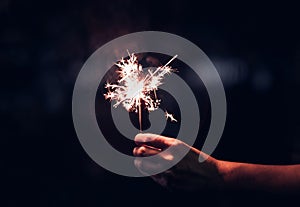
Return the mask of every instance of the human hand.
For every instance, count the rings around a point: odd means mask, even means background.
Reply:
[[[191,191],[219,188],[223,186],[223,182],[222,175],[219,168],[219,161],[177,139],[162,136],[154,134],[139,134],[135,136],[135,141],[138,146],[134,148],[133,153],[136,157],[135,164],[141,173],[148,175],[161,165],[163,163],[168,163],[174,165],[170,169],[155,175],[151,175],[152,179],[161,185],[169,189]],[[141,159],[141,157],[155,155],[159,155],[157,162]],[[176,157],[186,150],[189,150],[185,157],[176,164]],[[166,153],[164,150],[173,145],[173,150]],[[199,156],[205,161],[199,163]]]

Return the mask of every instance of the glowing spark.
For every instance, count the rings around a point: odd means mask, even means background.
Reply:
[[[108,92],[104,95],[105,99],[114,100],[116,103],[112,106],[116,107],[122,104],[125,109],[129,111],[139,112],[139,116],[140,128],[141,130],[141,106],[144,102],[145,108],[149,111],[153,111],[157,109],[159,105],[161,100],[157,99],[156,90],[158,90],[158,86],[162,85],[164,76],[175,71],[168,65],[178,56],[176,55],[166,64],[155,69],[151,68],[146,71],[143,70],[142,65],[138,64],[137,56],[128,52],[129,56],[129,59],[121,59],[116,65],[120,68],[116,71],[119,73],[119,79],[116,84],[114,83],[106,83],[105,86]],[[171,121],[175,120],[172,115]]]
[[[170,114],[166,111],[165,113],[166,119],[170,118],[171,122],[173,121],[177,122],[177,120],[172,116],[174,115]]]

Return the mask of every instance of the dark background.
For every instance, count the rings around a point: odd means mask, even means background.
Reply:
[[[100,206],[116,204],[120,201],[124,205],[154,205],[191,204],[202,205],[229,206],[278,205],[293,206],[295,199],[290,195],[276,195],[259,192],[230,192],[224,193],[212,192],[193,194],[169,192],[154,183],[148,178],[129,178],[116,175],[105,170],[92,161],[84,151],[78,140],[73,126],[71,110],[72,92],[77,75],[83,64],[94,51],[105,43],[117,37],[133,32],[148,30],[155,30],[173,33],[188,39],[200,47],[212,60],[219,72],[225,87],[228,106],[228,113],[226,127],[221,141],[213,155],[217,158],[227,160],[271,164],[281,164],[300,163],[299,120],[300,46],[299,17],[298,6],[285,3],[233,3],[173,1],[68,1],[24,1],[2,0],[0,4],[0,40],[1,94],[0,98],[2,155],[1,168],[3,175],[1,199],[5,206]]]

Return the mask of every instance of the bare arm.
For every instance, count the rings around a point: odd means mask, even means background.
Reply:
[[[288,165],[284,166],[266,165],[243,163],[224,161],[218,160],[178,140],[157,135],[151,134],[138,134],[135,139],[138,146],[134,150],[134,155],[137,156],[136,162],[136,166],[141,172],[146,173],[149,168],[154,169],[160,163],[146,163],[137,157],[153,155],[159,153],[166,148],[172,145],[179,149],[189,147],[189,153],[178,163],[172,168],[163,173],[152,176],[153,180],[162,185],[169,188],[192,191],[198,190],[213,189],[211,188],[220,189],[247,190],[258,190],[279,193],[300,193],[300,165]],[[167,162],[172,162],[172,159],[165,159],[166,156],[162,156],[160,161]],[[198,162],[199,155],[207,159],[203,162]],[[153,148],[149,148],[143,144],[145,142]],[[154,149],[159,147],[158,151]]]
[[[295,192],[300,192],[300,165],[264,165],[256,164],[242,163],[223,161],[218,161],[219,171],[221,174],[225,184],[226,188],[237,189],[245,189],[254,190],[256,189],[270,192],[281,193],[287,192],[288,193]]]

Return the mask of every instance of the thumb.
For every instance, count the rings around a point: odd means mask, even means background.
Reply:
[[[175,139],[166,137],[160,135],[148,133],[141,133],[136,135],[134,140],[138,146],[146,145],[145,144],[156,148],[163,149],[167,148],[167,147],[171,146]]]

